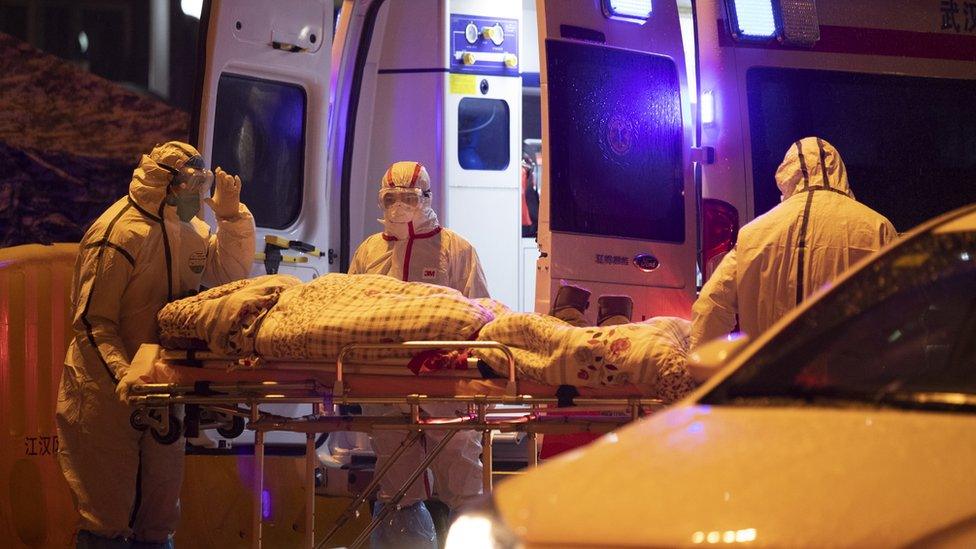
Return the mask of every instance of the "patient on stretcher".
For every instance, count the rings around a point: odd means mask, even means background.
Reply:
[[[332,273],[306,283],[285,275],[268,275],[220,286],[168,305],[159,313],[160,342],[169,348],[204,348],[228,356],[258,356],[274,359],[335,361],[341,349],[349,343],[387,343],[422,340],[496,341],[507,345],[514,353],[518,375],[548,384],[593,387],[634,385],[667,402],[678,399],[695,387],[685,365],[690,325],[686,319],[658,317],[642,322],[600,327],[576,327],[549,315],[512,312],[499,302],[485,298],[471,301],[452,288],[399,280],[381,275],[351,275]],[[507,373],[507,359],[499,350],[477,349],[471,352],[501,376]],[[410,356],[403,351],[370,351],[355,358],[366,361]],[[456,353],[432,359],[427,366],[465,368],[467,360],[449,364]]]

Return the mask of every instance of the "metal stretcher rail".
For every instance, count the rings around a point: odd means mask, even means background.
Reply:
[[[335,390],[314,382],[300,384],[274,385],[265,383],[257,384],[252,383],[205,385],[211,394],[196,394],[197,386],[172,384],[144,384],[133,388],[130,402],[147,407],[174,404],[217,405],[239,403],[243,400],[260,404],[293,403],[314,404],[331,400],[331,404],[409,404],[415,401],[420,404],[429,403],[457,403],[519,406],[544,405],[559,405],[564,401],[556,397],[538,397],[530,395],[501,396],[483,395],[458,395],[450,397],[432,397],[417,393],[394,397],[350,397],[345,395],[335,396]],[[572,402],[575,412],[587,411],[588,407],[599,407],[602,412],[608,407],[630,407],[636,404],[646,407],[662,406],[661,399],[637,397],[619,398],[572,397]]]
[[[514,355],[506,345],[492,341],[412,341],[396,344],[398,349],[495,349],[504,353],[508,363],[508,383],[506,387],[506,395],[516,396],[517,392],[516,367]],[[345,358],[353,351],[360,350],[383,350],[390,349],[393,344],[379,343],[354,343],[345,346],[340,352],[337,359],[336,383],[334,387],[334,392],[343,395],[343,370]]]
[[[538,452],[537,434],[606,433],[650,410],[663,407],[662,400],[641,397],[572,397],[572,412],[564,413],[565,398],[519,395],[514,354],[507,346],[496,342],[450,341],[417,341],[401,343],[356,343],[345,346],[336,359],[335,379],[331,385],[314,380],[281,382],[261,381],[182,384],[172,383],[151,383],[133,386],[131,400],[145,420],[155,428],[171,429],[172,416],[165,410],[180,404],[201,406],[229,416],[250,418],[248,428],[254,431],[254,481],[252,495],[252,547],[262,547],[262,494],[264,486],[265,434],[274,431],[306,433],[306,468],[305,535],[303,547],[315,547],[314,530],[315,434],[341,431],[369,431],[386,430],[408,431],[408,435],[387,463],[377,471],[371,483],[351,503],[317,546],[322,547],[353,516],[397,459],[428,430],[448,431],[446,436],[413,471],[385,508],[358,537],[350,547],[359,547],[368,541],[370,534],[442,450],[447,440],[460,430],[476,430],[482,433],[483,488],[488,493],[492,487],[492,432],[525,433],[528,439],[530,467],[537,464]],[[475,394],[432,397],[417,393],[393,396],[357,396],[349,394],[345,387],[347,359],[353,351],[380,350],[470,349],[496,349],[506,356],[508,369],[505,389],[502,395]],[[354,404],[405,404],[410,408],[407,415],[374,417],[338,415],[337,405]],[[313,414],[302,417],[280,416],[259,410],[259,404],[297,403],[313,405]],[[466,406],[468,413],[452,418],[430,418],[421,411],[425,404],[444,402]],[[496,405],[524,406],[524,411],[493,410]],[[586,416],[587,412],[613,412],[617,415]],[[149,417],[151,410],[164,410],[162,416]],[[178,360],[167,358],[163,362],[178,364]]]

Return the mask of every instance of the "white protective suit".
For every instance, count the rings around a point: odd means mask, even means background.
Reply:
[[[206,285],[218,285],[248,276],[254,256],[254,219],[242,203],[235,218],[218,220],[218,232],[213,236],[207,223],[196,217],[185,223],[177,217],[175,207],[164,202],[173,175],[156,162],[178,167],[200,153],[187,144],[169,141],[143,156],[133,174],[128,195],[115,203],[95,221],[81,240],[72,291],[74,337],[69,345],[59,391],[56,416],[59,438],[59,462],[81,515],[80,529],[105,538],[129,538],[152,543],[165,543],[177,525],[183,466],[183,437],[171,445],[159,445],[148,431],[140,432],[129,426],[130,406],[121,402],[115,392],[140,344],[158,342],[156,314],[168,302]]]
[[[425,168],[417,162],[397,162],[388,169],[381,183],[381,189],[394,187],[420,189],[425,194],[410,220],[406,222],[393,222],[387,214],[382,221],[385,231],[370,236],[361,244],[352,258],[349,273],[385,274],[405,281],[425,282],[454,288],[469,298],[488,297],[487,283],[476,252],[467,240],[449,229],[441,227],[431,206],[429,177]]]
[[[468,298],[488,297],[486,282],[476,251],[468,242],[454,232],[439,226],[437,217],[430,207],[430,181],[426,169],[418,162],[397,162],[388,169],[381,182],[381,194],[384,187],[419,188],[424,194],[419,206],[407,222],[393,222],[388,210],[383,216],[384,232],[369,237],[357,249],[349,269],[350,274],[384,274],[408,281],[432,283],[457,289]],[[461,431],[456,434],[432,465],[433,487],[428,476],[424,476],[412,485],[399,505],[406,507],[429,498],[434,491],[441,501],[453,509],[481,493],[482,475],[480,434],[475,431]],[[425,431],[424,437],[401,457],[380,484],[380,500],[387,500],[400,488],[414,468],[422,461],[426,449],[430,449],[443,438],[444,432]],[[372,441],[379,469],[406,436],[406,432],[373,432]],[[432,414],[447,415],[466,413],[466,408],[448,404],[434,404],[423,407]],[[387,414],[408,412],[408,407],[378,406],[362,406],[366,414]]]
[[[808,136],[790,147],[774,177],[783,197],[779,205],[741,228],[735,248],[725,256],[704,286],[693,308],[691,347],[728,334],[735,328],[737,314],[740,331],[752,337],[757,337],[802,301],[836,278],[860,259],[878,250],[897,236],[895,228],[885,217],[855,200],[848,184],[846,168],[837,150],[825,140]]]

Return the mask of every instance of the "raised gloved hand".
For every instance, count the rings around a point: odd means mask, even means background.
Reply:
[[[239,213],[241,182],[240,177],[230,175],[218,167],[215,171],[215,181],[216,183],[213,197],[205,200],[211,208],[219,220],[231,220],[237,218]]]

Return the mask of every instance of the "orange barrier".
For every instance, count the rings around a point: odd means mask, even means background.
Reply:
[[[70,286],[78,244],[33,245],[0,249],[0,434],[0,535],[5,547],[66,547],[70,545],[77,518],[71,497],[56,460],[58,442],[54,419],[60,376],[70,336]]]

